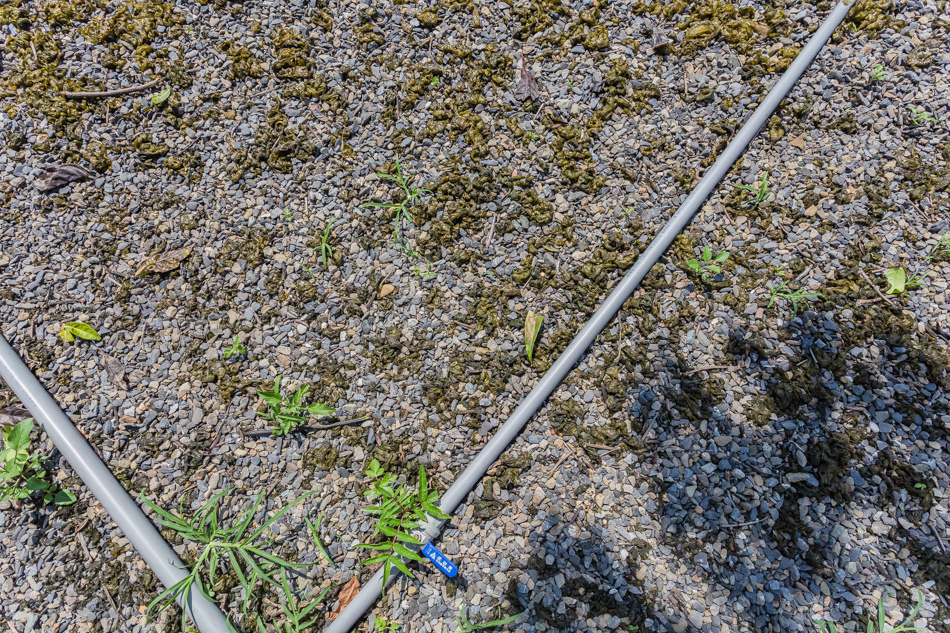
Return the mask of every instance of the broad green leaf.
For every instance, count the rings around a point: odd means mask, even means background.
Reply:
[[[59,334],[64,341],[71,342],[77,338],[96,341],[101,340],[101,336],[90,326],[81,322],[68,322],[63,324]]]
[[[317,416],[331,415],[335,413],[335,409],[321,403],[313,403],[308,408],[308,413],[311,415],[319,415]]]
[[[403,557],[408,558],[415,561],[424,562],[425,559],[407,548],[399,543],[393,543],[393,551]]]
[[[702,261],[707,262],[712,259],[712,252],[709,246],[704,246],[702,253]]]
[[[155,105],[159,105],[168,99],[171,93],[171,87],[164,89],[158,93],[155,94],[150,97],[150,101]]]
[[[720,273],[722,269],[718,266],[714,264],[709,264],[708,269],[714,273]]]
[[[75,494],[68,490],[61,489],[56,492],[54,499],[54,503],[57,505],[70,505],[76,502],[77,498]]]
[[[369,467],[367,468],[366,475],[371,478],[375,478],[380,476],[383,472],[379,462],[374,458],[370,463]]]
[[[692,259],[687,262],[687,266],[691,269],[695,271],[699,270],[701,266],[698,260],[696,259]]]
[[[21,421],[5,433],[6,437],[6,447],[16,452],[22,451],[30,445],[30,436],[33,426],[33,418],[28,418]]]
[[[720,252],[716,257],[714,261],[717,263],[721,263],[725,261],[730,255],[730,253],[726,252]]]
[[[906,271],[901,267],[887,269],[886,278],[891,287],[887,290],[887,294],[899,294],[905,291],[906,283]]]
[[[26,489],[31,492],[41,490],[46,490],[50,487],[49,483],[34,475],[28,479],[25,485]]]
[[[529,311],[526,317],[525,324],[525,345],[529,362],[533,361],[533,354],[536,342],[542,325],[543,317],[531,311]]]

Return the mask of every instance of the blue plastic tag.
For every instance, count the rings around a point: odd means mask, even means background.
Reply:
[[[421,553],[426,557],[448,577],[453,579],[457,574],[458,570],[457,566],[450,561],[446,556],[430,543],[426,543]]]

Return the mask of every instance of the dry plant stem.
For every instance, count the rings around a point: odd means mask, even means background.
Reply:
[[[312,426],[308,425],[297,427],[294,432],[304,432],[304,433],[324,430],[365,421],[372,419],[368,416],[364,417],[351,419],[329,424]],[[272,435],[273,430],[265,430],[251,431],[246,434],[248,437],[255,438],[268,437]]]
[[[879,289],[863,270],[857,270],[861,276],[879,296],[883,300],[888,303],[893,303],[890,299],[883,295]]]
[[[683,376],[690,375],[704,371],[715,370],[727,370],[738,369],[738,366],[720,365],[710,365],[708,366],[703,366],[683,373]]]
[[[62,95],[67,98],[76,99],[99,98],[118,96],[147,90],[156,86],[163,80],[161,78],[157,78],[147,83],[109,91],[73,92],[63,92]]]

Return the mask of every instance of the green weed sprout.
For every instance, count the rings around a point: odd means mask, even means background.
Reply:
[[[283,220],[287,223],[292,223],[294,219],[294,214],[289,208],[285,208],[282,213]]]
[[[915,270],[913,274],[908,277],[907,273],[903,267],[896,267],[886,270],[885,277],[890,286],[885,294],[901,294],[906,290],[914,288],[927,287],[923,280],[925,279],[929,271],[927,270],[920,272],[919,268]]]
[[[890,73],[886,69],[882,64],[878,64],[871,70],[870,77],[870,82],[872,83],[885,80]]]
[[[427,513],[438,520],[451,518],[437,507],[438,493],[428,491],[425,468],[420,465],[418,488],[414,489],[402,484],[396,485],[395,475],[384,473],[377,459],[372,459],[366,473],[372,481],[373,487],[365,493],[370,500],[378,499],[380,504],[366,508],[364,512],[377,516],[373,536],[380,534],[390,540],[382,543],[360,543],[356,547],[379,551],[377,555],[363,562],[364,566],[383,562],[383,589],[387,586],[393,566],[410,578],[415,578],[402,559],[407,559],[421,562],[426,560],[405,545],[421,545],[420,541],[409,533],[427,520]]]
[[[422,267],[416,266],[412,268],[412,273],[420,277],[424,280],[426,280],[438,274],[437,270],[433,270],[430,264],[426,264],[426,265]]]
[[[709,273],[717,274],[722,272],[720,265],[727,260],[730,255],[729,251],[723,251],[719,253],[713,259],[713,252],[708,246],[704,246],[701,256],[690,260],[686,262],[687,267],[699,274],[703,282],[708,281]]]
[[[327,225],[321,237],[320,250],[323,264],[328,270],[328,262],[331,257],[332,259],[332,251],[329,242],[330,234],[333,222],[331,220]]]
[[[748,207],[757,207],[765,201],[769,195],[769,190],[768,179],[769,175],[767,172],[763,177],[758,186],[734,184],[733,187],[737,188],[750,193],[752,197],[742,202],[742,205]]]
[[[241,341],[239,335],[235,335],[233,342],[230,346],[224,349],[222,353],[224,358],[229,358],[246,354],[247,350]]]
[[[504,625],[512,622],[522,616],[524,612],[505,618],[486,622],[479,624],[474,624],[470,622],[467,616],[467,607],[463,606],[459,612],[456,622],[459,627],[458,633],[470,633],[474,631],[486,629]],[[500,616],[500,608],[498,614]]]
[[[402,190],[403,198],[400,203],[364,203],[361,207],[387,209],[394,217],[394,243],[398,243],[399,234],[403,219],[409,220],[410,224],[413,220],[410,211],[421,198],[424,193],[432,193],[427,189],[418,189],[411,185],[414,176],[406,177],[403,173],[398,155],[396,161],[397,172],[396,176],[379,173],[375,173],[378,178],[393,182]]]
[[[47,458],[39,456],[30,452],[30,435],[34,422],[32,418],[26,418],[15,425],[3,428],[3,448],[0,452],[0,501],[17,501],[28,498],[36,492],[42,492],[45,504],[70,505],[78,499],[72,492],[60,488],[47,479],[46,472],[42,467]]]
[[[820,293],[801,290],[794,291],[789,288],[785,279],[777,283],[775,282],[767,286],[770,293],[770,301],[766,308],[771,308],[779,297],[788,301],[792,304],[793,312],[793,319],[797,314],[799,301],[806,302],[809,299],[823,297]]]
[[[263,412],[256,412],[259,417],[277,423],[277,427],[273,432],[274,436],[286,435],[305,422],[312,415],[332,415],[336,410],[322,403],[315,403],[305,406],[304,401],[308,394],[310,385],[306,384],[299,387],[292,397],[287,398],[280,393],[280,385],[281,375],[277,375],[272,389],[267,391],[257,390],[257,394],[266,402],[268,408]]]
[[[232,572],[245,592],[243,607],[245,614],[259,584],[281,587],[282,581],[280,576],[285,570],[312,566],[317,563],[291,563],[265,549],[275,541],[277,537],[267,537],[264,532],[292,508],[317,492],[313,491],[305,493],[277,512],[251,532],[250,527],[264,497],[262,491],[252,506],[238,517],[233,527],[225,527],[219,515],[219,505],[223,497],[232,491],[233,487],[213,495],[193,516],[186,518],[180,507],[177,515],[167,511],[145,497],[145,490],[141,495],[141,501],[155,512],[160,525],[173,531],[186,541],[198,545],[199,551],[193,562],[184,566],[189,575],[163,591],[147,606],[146,616],[151,619],[166,610],[180,597],[185,605],[190,602],[193,584],[204,598],[214,601],[210,591],[219,575],[227,575]],[[186,613],[182,612],[182,630],[186,623]]]
[[[917,604],[910,615],[893,628],[887,628],[884,606],[884,594],[896,595],[892,590],[885,591],[878,601],[877,610],[877,622],[875,623],[874,618],[869,619],[866,629],[867,633],[901,633],[924,630],[920,627],[912,626],[911,623],[917,615],[923,603],[923,597],[922,593],[919,589],[917,590],[918,598]],[[814,621],[817,628],[820,633],[837,633],[837,629],[833,622],[823,619]]]
[[[399,624],[394,621],[388,621],[384,618],[376,617],[374,620],[374,630],[380,633],[397,633],[399,629]]]
[[[918,107],[912,105],[908,105],[907,108],[910,112],[911,121],[916,126],[921,126],[927,123],[936,123],[940,121],[938,119],[926,111],[922,106],[918,108]]]

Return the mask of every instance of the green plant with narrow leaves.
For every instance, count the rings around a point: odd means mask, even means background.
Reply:
[[[412,268],[413,274],[425,280],[437,275],[439,271],[433,270],[432,265],[427,263],[423,266],[416,266]]]
[[[394,227],[394,243],[398,244],[403,218],[411,223],[413,220],[410,211],[425,193],[432,193],[427,189],[418,189],[411,184],[416,176],[404,176],[398,155],[396,161],[397,173],[395,176],[389,174],[375,173],[378,178],[395,183],[401,190],[403,198],[399,203],[364,203],[361,207],[385,209],[393,215]]]
[[[292,588],[287,578],[286,569],[280,568],[280,592],[279,601],[285,620],[279,625],[273,626],[277,633],[300,633],[315,625],[320,617],[311,617],[315,609],[322,604],[331,587],[328,586],[313,599],[308,602],[307,600],[311,592],[306,592],[298,597]],[[258,628],[261,633],[270,633],[258,613],[257,618]]]
[[[888,590],[879,598],[877,609],[877,621],[872,617],[867,624],[866,633],[902,633],[925,630],[922,628],[911,625],[923,605],[923,593],[918,589],[918,601],[911,614],[900,622],[895,628],[889,628],[886,619],[884,603],[885,595],[897,595],[892,591]],[[823,619],[814,621],[816,627],[820,633],[837,633],[837,628],[833,622]]]
[[[773,282],[767,286],[770,294],[770,301],[766,308],[771,308],[779,298],[784,299],[792,304],[793,314],[793,319],[797,314],[800,301],[806,303],[810,299],[822,297],[821,293],[801,290],[792,290],[788,285],[787,280],[783,280]]]
[[[742,206],[754,208],[762,204],[768,197],[770,193],[768,179],[770,174],[766,173],[760,182],[757,186],[734,184],[733,187],[750,193],[751,197],[742,202]]]
[[[722,251],[713,258],[713,252],[708,246],[704,246],[700,257],[692,259],[686,262],[686,266],[691,270],[698,273],[703,282],[708,281],[710,273],[717,274],[722,272],[721,264],[727,260],[730,255],[729,251]]]
[[[304,384],[297,389],[293,396],[288,398],[281,394],[280,387],[281,375],[277,375],[272,389],[267,391],[257,390],[257,394],[262,398],[267,405],[265,411],[255,413],[264,419],[275,422],[277,426],[272,433],[276,436],[286,435],[308,420],[310,415],[332,415],[336,410],[322,403],[304,404],[310,388],[310,384]]]
[[[30,451],[31,442],[30,437],[34,422],[32,418],[27,418],[12,426],[8,426],[3,429],[3,449],[0,453],[0,501],[17,501],[29,498],[36,493],[42,493],[45,504],[70,505],[78,499],[71,491],[60,488],[48,480],[46,470],[41,467],[47,458],[36,455]]]
[[[910,120],[914,126],[922,126],[927,123],[938,123],[940,119],[938,119],[925,110],[923,106],[919,107],[908,105],[907,108],[910,113]]]
[[[325,268],[329,268],[328,262],[332,257],[332,250],[329,242],[333,221],[329,221],[321,237],[321,242],[319,246],[322,262]]]
[[[230,527],[226,527],[218,509],[222,499],[232,491],[233,487],[214,495],[191,516],[186,518],[181,508],[177,513],[169,512],[145,497],[145,490],[141,494],[141,501],[155,512],[157,523],[173,531],[187,542],[189,553],[193,554],[193,562],[186,564],[187,577],[162,591],[147,607],[146,616],[151,619],[166,610],[180,598],[183,604],[188,604],[192,598],[192,591],[196,590],[208,600],[215,601],[212,592],[218,578],[233,574],[244,591],[243,608],[244,613],[259,590],[271,585],[282,590],[282,575],[287,569],[311,567],[317,563],[291,563],[268,550],[277,538],[267,534],[267,530],[291,509],[318,492],[313,490],[302,495],[272,515],[252,531],[252,525],[264,498],[264,492],[260,493],[253,505],[238,516]],[[186,625],[186,612],[182,611],[182,631]]]
[[[523,612],[506,618],[502,618],[478,624],[474,624],[468,619],[467,612],[467,607],[463,605],[455,621],[459,627],[458,633],[470,633],[474,631],[487,629],[511,623],[522,616]],[[497,614],[500,617],[500,608]]]
[[[239,335],[235,335],[232,344],[228,347],[224,349],[222,353],[224,358],[229,358],[246,354],[247,350],[241,341]]]
[[[67,322],[62,325],[59,335],[65,342],[72,342],[77,338],[85,340],[100,341],[101,337],[96,330],[87,324],[80,322]]]
[[[393,566],[410,578],[416,578],[406,565],[403,559],[421,562],[425,559],[407,546],[421,546],[422,542],[410,533],[427,520],[427,513],[438,520],[451,518],[434,505],[438,498],[438,492],[428,490],[425,468],[420,465],[418,488],[413,488],[403,484],[397,484],[395,476],[384,472],[378,461],[373,459],[367,469],[366,475],[372,480],[372,488],[365,493],[370,500],[378,500],[378,504],[365,508],[364,512],[376,516],[376,524],[372,536],[379,534],[388,539],[382,543],[361,543],[356,546],[380,552],[362,563],[366,565],[383,563],[383,589],[387,586]]]

